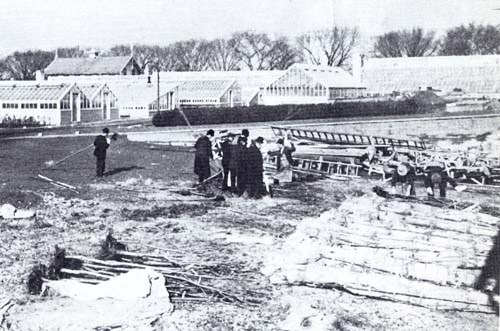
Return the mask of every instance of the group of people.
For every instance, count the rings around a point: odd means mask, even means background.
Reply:
[[[398,183],[407,184],[405,195],[415,195],[415,183],[417,179],[417,166],[415,158],[411,155],[400,153],[394,151],[391,155],[385,162],[383,170],[385,175],[391,175],[391,180],[392,193],[396,193],[396,187]],[[434,188],[439,187],[439,194],[440,198],[446,198],[447,185],[449,184],[456,190],[460,192],[464,190],[464,186],[458,184],[453,178],[449,176],[446,167],[446,162],[438,157],[430,157],[424,164],[420,165],[422,171],[423,181],[428,197],[434,197]],[[362,158],[362,164],[367,168],[371,168],[372,165],[377,162],[378,158],[375,147],[371,146],[367,148],[367,152]]]
[[[206,134],[198,139],[195,144],[195,154],[194,171],[198,176],[198,183],[201,184],[211,177],[211,172],[210,162],[213,160],[221,165],[222,169],[223,179],[222,190],[227,191],[240,196],[246,192],[250,198],[259,198],[265,194],[263,172],[264,174],[264,160],[261,150],[265,140],[261,137],[251,140],[249,137],[249,130],[244,128],[240,134],[227,133],[215,142],[215,131],[210,129]]]

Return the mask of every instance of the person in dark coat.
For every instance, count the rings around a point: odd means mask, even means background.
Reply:
[[[96,177],[103,177],[105,169],[105,165],[106,153],[110,143],[110,139],[108,138],[109,134],[109,128],[103,128],[102,131],[103,134],[99,135],[95,138],[94,143],[95,148],[94,151],[94,155],[96,158]]]
[[[238,144],[237,151],[234,156],[234,164],[237,168],[237,193],[241,196],[245,191],[247,187],[247,182],[248,162],[247,158],[248,156],[247,139],[243,136],[238,137]]]
[[[395,152],[391,158],[387,163],[389,166],[393,166],[394,168],[391,180],[392,193],[396,195],[396,184],[399,183],[408,184],[406,195],[411,196],[416,196],[415,187],[416,172],[414,158],[405,154]]]
[[[240,184],[239,173],[239,162],[241,145],[240,138],[233,137],[233,139],[230,145],[229,173],[230,174],[231,190],[232,194],[239,194],[238,188]]]
[[[446,166],[444,162],[438,159],[431,158],[427,163],[424,168],[424,183],[429,197],[434,197],[434,186],[438,185],[440,193],[440,198],[446,198],[446,189],[448,182],[456,191],[462,192],[466,187],[458,184],[453,178],[449,176],[446,170]]]
[[[233,134],[228,134],[223,140],[220,144],[220,150],[222,155],[222,159],[223,177],[222,191],[227,191],[229,187],[228,186],[229,179],[230,173],[230,164],[232,156],[231,157],[232,148],[232,144],[234,136]],[[232,178],[231,183],[232,185]]]
[[[214,137],[214,131],[210,129],[205,135],[199,138],[196,142],[194,146],[196,150],[195,154],[194,167],[194,173],[198,175],[198,180],[200,185],[205,179],[210,178],[210,159],[213,159],[211,139]]]
[[[263,192],[263,158],[260,149],[264,141],[263,137],[259,137],[253,141],[247,152],[247,161],[248,165],[247,176],[248,196],[257,199],[261,197]]]

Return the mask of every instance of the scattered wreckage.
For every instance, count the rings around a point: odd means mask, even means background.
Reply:
[[[297,141],[296,146],[297,150],[294,155],[297,161],[294,167],[295,172],[338,179],[344,177],[378,176],[385,180],[397,170],[397,165],[391,165],[391,160],[398,154],[409,155],[413,161],[417,177],[423,175],[426,166],[432,162],[440,162],[449,176],[463,184],[495,187],[496,182],[500,179],[500,159],[488,156],[480,151],[471,152],[443,151],[429,149],[427,145],[422,141],[352,134],[338,133],[272,126],[273,134],[280,137],[289,136]],[[268,158],[270,168],[276,163],[276,158]]]

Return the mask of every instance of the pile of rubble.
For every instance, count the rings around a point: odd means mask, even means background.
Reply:
[[[498,218],[474,212],[441,209],[431,206],[384,199],[371,194],[345,201],[338,210],[327,211],[319,217],[304,220],[279,251],[270,256],[263,272],[271,277],[272,283],[341,290],[355,295],[416,305],[441,310],[453,310],[492,313],[494,287],[498,288],[498,274],[480,284],[489,268],[487,264],[496,261],[489,256],[495,253],[494,244],[498,245]],[[281,259],[284,255],[289,257],[285,260]]]

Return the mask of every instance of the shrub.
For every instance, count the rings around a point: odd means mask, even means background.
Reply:
[[[259,106],[224,108],[181,108],[191,125],[208,124],[240,123],[255,122],[281,121],[290,119],[297,120],[367,116],[376,116],[407,115],[430,112],[434,110],[436,105],[420,102],[412,98],[399,101],[388,100],[386,101],[341,101],[331,104],[295,105]],[[169,126],[186,125],[185,120],[179,111],[165,111],[160,113],[155,114],[152,120],[153,125],[158,126]]]
[[[31,127],[39,127],[45,125],[45,123],[41,123],[33,118],[32,116],[28,117],[19,118],[7,116],[2,119],[2,120],[0,124],[0,128],[10,128]]]

